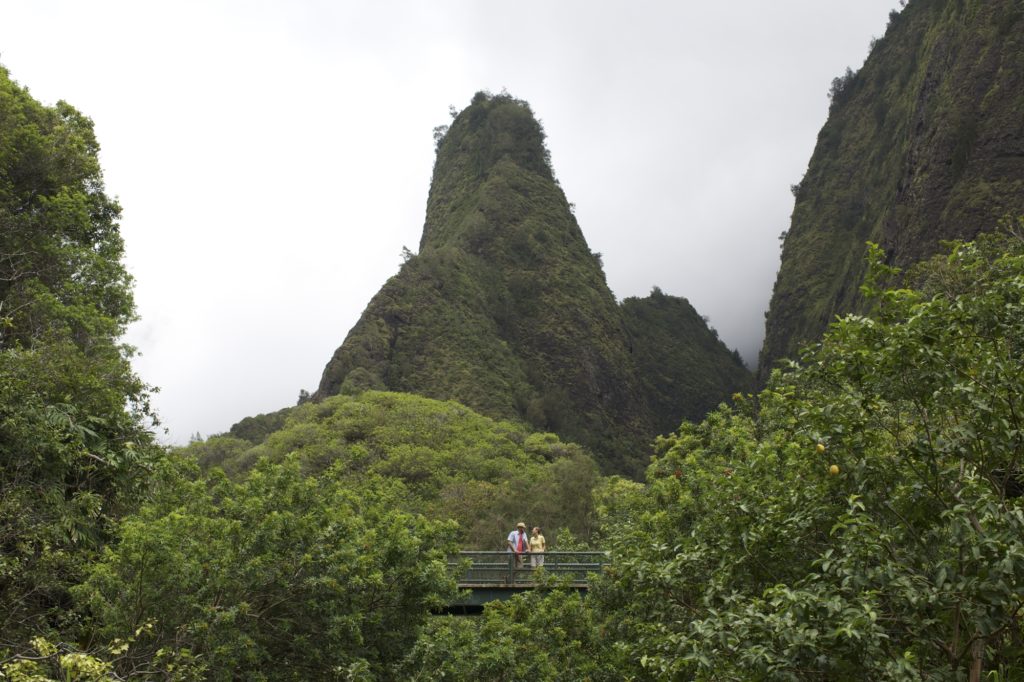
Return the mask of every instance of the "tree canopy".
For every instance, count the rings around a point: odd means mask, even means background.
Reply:
[[[303,475],[296,457],[278,464],[264,459],[242,483],[233,483],[222,474],[203,478],[193,465],[166,466],[151,501],[121,525],[119,543],[107,550],[74,595],[96,619],[102,641],[134,642],[114,655],[114,670],[123,675],[144,677],[155,663],[169,673],[175,670],[209,680],[321,680],[329,670],[358,679],[374,679],[408,652],[429,612],[454,599],[455,583],[447,571],[446,556],[456,549],[453,525],[398,511],[401,488],[382,479],[354,489],[331,469],[317,478]]]
[[[354,486],[382,476],[407,490],[399,507],[437,519],[450,519],[459,522],[455,536],[464,549],[502,549],[510,524],[523,517],[544,528],[548,538],[555,543],[560,532],[567,531],[576,536],[590,537],[595,521],[590,491],[598,481],[598,469],[592,457],[576,444],[563,442],[553,434],[531,433],[520,424],[492,420],[452,401],[443,402],[409,394],[369,391],[356,396],[337,396],[266,416],[270,423],[284,425],[255,444],[228,434],[192,444],[182,453],[195,458],[206,468],[218,467],[240,479],[260,460],[283,461],[293,454],[308,474],[316,474],[331,467]],[[262,433],[260,417],[247,421],[245,432]]]
[[[1004,674],[1019,660],[1024,583],[1024,512],[1020,495],[1024,382],[1024,234],[1018,221],[1015,232],[956,246],[887,289],[879,284],[896,276],[875,249],[865,293],[876,303],[871,316],[847,316],[759,394],[662,440],[643,492],[616,497],[604,511],[619,522],[607,536],[615,560],[597,599],[621,646],[652,677],[678,679],[979,679],[982,669]]]

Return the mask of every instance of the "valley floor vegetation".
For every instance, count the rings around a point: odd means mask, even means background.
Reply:
[[[644,483],[602,476],[579,447],[477,415],[457,404],[380,391],[304,404],[287,411],[282,426],[251,441],[227,435],[151,457],[145,484],[118,517],[77,517],[78,541],[52,510],[54,496],[7,496],[38,516],[36,563],[5,560],[4,597],[7,607],[1,669],[8,680],[119,679],[212,680],[248,679],[763,680],[863,679],[906,680],[1018,679],[1024,600],[1024,515],[1021,477],[1024,316],[1024,220],[997,234],[962,244],[905,274],[886,267],[875,249],[865,294],[876,302],[872,314],[838,319],[822,340],[774,375],[769,386],[659,440]],[[444,558],[460,547],[500,542],[499,522],[524,503],[534,480],[546,480],[552,505],[537,512],[563,523],[567,542],[609,550],[612,563],[584,598],[552,582],[528,595],[488,606],[479,618],[430,615],[457,595]],[[14,534],[9,513],[3,517],[5,538]],[[33,535],[16,545],[27,555]],[[15,408],[5,403],[5,430]]]
[[[518,424],[487,419],[456,403],[376,391],[303,404],[247,423],[232,433],[169,451],[155,445],[148,387],[130,370],[131,349],[117,341],[135,313],[117,225],[119,207],[104,194],[91,122],[65,103],[43,108],[0,71],[0,469],[0,679],[12,682],[135,680],[939,680],[1021,679],[1024,543],[1021,456],[1024,451],[1024,220],[1008,221],[1003,229],[900,274],[873,248],[863,295],[875,303],[870,313],[836,320],[822,339],[774,375],[761,393],[738,395],[704,419],[658,439],[644,482],[602,476],[585,449]],[[445,558],[461,547],[499,548],[511,521],[524,515],[542,522],[553,549],[591,547],[609,551],[610,565],[584,598],[550,581],[531,593],[489,606],[478,619],[431,615],[458,595]]]

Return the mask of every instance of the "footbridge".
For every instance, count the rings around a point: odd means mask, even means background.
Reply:
[[[531,590],[538,586],[540,575],[562,578],[556,582],[586,594],[592,575],[601,573],[608,562],[608,553],[595,551],[575,552],[547,552],[542,555],[517,555],[507,551],[462,551],[448,559],[449,571],[456,576],[460,593],[460,599],[447,609],[446,613],[479,613],[484,605],[490,601],[507,599],[511,596]],[[531,556],[537,560],[531,563]]]

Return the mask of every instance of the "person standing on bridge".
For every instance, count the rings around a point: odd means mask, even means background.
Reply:
[[[521,568],[524,563],[524,555],[529,553],[529,540],[526,533],[526,524],[523,522],[519,522],[515,530],[510,533],[507,538],[507,547],[509,552],[513,552],[516,556],[516,567]]]
[[[540,528],[535,526],[532,530],[532,534],[529,540],[529,544],[531,567],[535,568],[543,566],[544,562],[544,553],[546,550],[546,542],[544,536],[540,534]]]

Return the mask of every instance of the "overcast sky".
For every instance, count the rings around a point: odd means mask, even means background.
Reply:
[[[547,131],[554,168],[592,250],[602,252],[608,283],[618,298],[647,295],[653,286],[688,299],[753,366],[780,254],[778,235],[787,228],[793,200],[788,187],[801,179],[827,111],[830,79],[863,63],[872,36],[881,36],[896,0],[574,1],[220,1],[0,1],[0,63],[46,105],[64,98],[95,121],[108,193],[118,197],[124,209],[122,228],[141,318],[127,338],[141,350],[136,370],[160,391],[155,401],[171,443],[222,432],[241,418],[295,404],[300,389],[315,390],[324,366],[376,291],[399,269],[402,247],[418,248],[433,161],[432,130],[482,88],[528,100]]]

